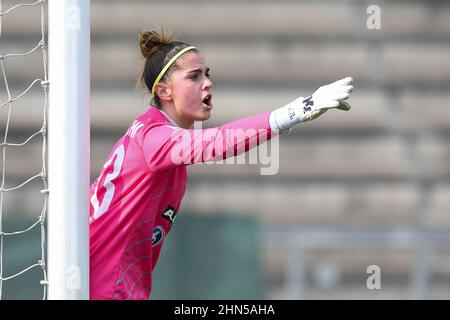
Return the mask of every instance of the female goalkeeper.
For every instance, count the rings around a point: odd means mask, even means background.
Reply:
[[[219,127],[200,130],[190,129],[194,122],[209,119],[213,108],[211,90],[213,86],[204,56],[197,48],[185,43],[172,41],[169,35],[153,31],[141,32],[139,42],[141,52],[145,59],[145,65],[140,80],[153,95],[152,105],[134,121],[110,153],[99,177],[95,180],[90,189],[90,299],[149,299],[152,285],[152,272],[159,256],[162,245],[173,224],[185,191],[187,164],[211,161],[239,154],[285,130],[289,129],[299,123],[315,119],[328,110],[334,108],[348,110],[350,106],[345,102],[353,88],[351,84],[353,80],[349,77],[320,88],[306,99],[301,97],[279,109],[234,121]],[[247,136],[235,139],[226,139],[226,130],[251,130],[255,133],[253,137]],[[209,139],[194,139],[199,134]],[[184,161],[179,160],[182,151]],[[200,157],[197,152],[199,148],[202,152]],[[256,143],[251,145],[252,137]]]

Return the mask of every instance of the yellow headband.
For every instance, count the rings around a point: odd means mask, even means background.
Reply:
[[[155,93],[155,88],[165,73],[176,60],[177,59],[184,53],[188,51],[193,49],[197,49],[197,48],[193,46],[190,46],[185,48],[176,54],[164,67],[158,75],[152,87],[151,92],[153,96]]]

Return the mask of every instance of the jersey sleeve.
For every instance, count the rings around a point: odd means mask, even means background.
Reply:
[[[142,147],[146,161],[151,171],[155,172],[168,170],[176,166],[198,163],[222,160],[229,157],[237,156],[271,139],[276,133],[270,129],[269,118],[270,112],[248,117],[234,121],[218,127],[203,129],[185,129],[166,124],[151,127],[142,131]]]

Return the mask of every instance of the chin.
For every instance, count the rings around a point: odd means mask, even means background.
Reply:
[[[203,121],[208,120],[211,116],[211,111],[209,110],[207,111],[202,112],[202,114],[199,118],[198,121]]]

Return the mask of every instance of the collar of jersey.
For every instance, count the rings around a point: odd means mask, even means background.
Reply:
[[[177,127],[180,128],[178,124],[166,114],[163,110],[159,109],[159,110],[172,124]]]

